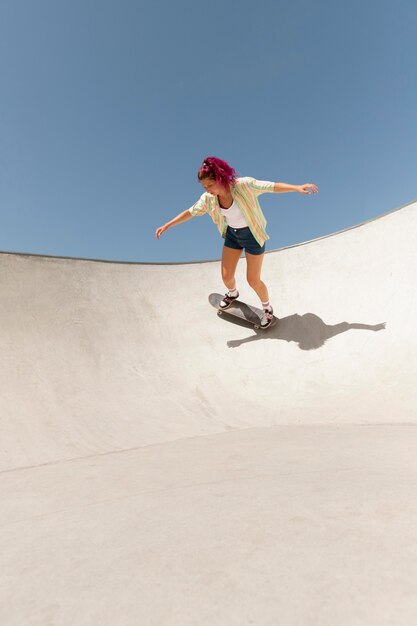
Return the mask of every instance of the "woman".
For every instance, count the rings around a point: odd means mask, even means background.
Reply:
[[[239,295],[236,288],[235,271],[243,249],[244,249],[247,263],[247,281],[260,298],[264,312],[261,322],[261,328],[266,329],[273,321],[273,308],[270,303],[267,286],[261,279],[261,272],[266,242],[269,238],[265,230],[266,220],[259,205],[258,196],[263,193],[298,192],[304,194],[317,193],[318,188],[313,184],[294,185],[257,180],[250,177],[238,178],[234,169],[224,160],[212,156],[206,158],[198,171],[198,178],[205,190],[197,202],[190,208],[180,214],[156,230],[157,239],[171,227],[189,220],[193,217],[209,213],[224,239],[221,268],[223,281],[228,290],[220,304],[221,309],[228,308]]]

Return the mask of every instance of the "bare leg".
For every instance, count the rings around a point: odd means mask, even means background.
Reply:
[[[235,273],[238,262],[243,251],[230,248],[224,245],[222,256],[222,278],[225,285],[228,289],[235,289],[236,285],[235,277]]]
[[[267,287],[261,279],[261,273],[264,254],[258,255],[253,255],[246,253],[247,265],[247,280],[249,284],[254,290],[257,294],[261,301],[264,303],[269,301],[269,296]]]

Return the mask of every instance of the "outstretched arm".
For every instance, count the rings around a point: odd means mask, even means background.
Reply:
[[[156,239],[158,239],[165,231],[174,226],[180,224],[193,218],[193,216],[188,209],[187,209],[168,222],[164,225],[160,227],[156,230]]]
[[[274,193],[297,192],[304,194],[310,194],[318,192],[318,186],[309,183],[300,185],[293,185],[281,182],[276,182],[274,185]]]

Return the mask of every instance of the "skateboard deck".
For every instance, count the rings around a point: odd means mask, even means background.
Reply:
[[[260,324],[263,313],[263,310],[257,307],[245,303],[237,299],[225,310],[220,309],[220,303],[224,296],[224,295],[214,293],[209,295],[209,301],[212,306],[217,309],[217,315],[227,317],[229,316],[234,317],[252,324],[255,330],[262,329]],[[269,326],[264,330],[267,330],[277,323],[278,319],[274,316],[273,320]]]

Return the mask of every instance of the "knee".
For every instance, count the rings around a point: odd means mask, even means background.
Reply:
[[[229,282],[233,280],[234,278],[234,274],[226,269],[227,268],[222,268],[222,277],[223,281]]]
[[[261,285],[262,281],[258,278],[260,277],[255,277],[248,275],[247,277],[247,281],[250,287],[254,289],[258,288]]]

